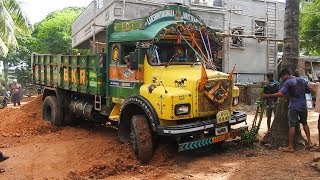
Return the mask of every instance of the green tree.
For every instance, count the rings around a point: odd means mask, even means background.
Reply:
[[[296,71],[298,62],[299,54],[299,15],[300,11],[299,7],[300,3],[300,0],[286,0],[285,14],[284,29],[285,35],[284,33],[283,50],[283,60],[281,65],[281,69],[288,68],[292,73]],[[288,142],[288,134],[289,130],[288,121],[288,97],[280,97],[278,103],[277,108],[272,126],[270,131],[264,136],[263,142],[278,147],[286,145]],[[295,134],[296,135],[295,140],[295,147],[300,147],[302,146],[301,142],[303,138],[301,134],[300,127],[297,127]]]
[[[4,58],[4,61],[6,61],[9,67],[10,66],[14,66],[24,62],[28,63],[30,66],[31,55],[30,57],[31,51],[29,47],[31,46],[30,40],[31,36],[29,35],[18,33],[16,36],[17,43],[20,45],[16,48],[10,50],[7,56],[7,57]]]
[[[7,81],[7,73],[9,65],[10,64],[12,63],[9,58],[7,58],[8,53],[9,53],[15,50],[18,46],[17,34],[30,34],[30,31],[31,27],[27,18],[20,7],[18,1],[14,0],[0,0],[0,61],[3,61],[4,67],[5,81]]]
[[[18,31],[22,31],[28,33],[30,28],[30,26],[27,18],[21,9],[19,3],[15,0],[0,0],[0,55],[5,57],[9,51],[9,48],[12,47],[12,48],[17,47],[18,43],[16,39],[16,32]]]
[[[30,60],[31,58],[30,53],[31,55],[31,50],[29,49],[30,43],[30,37],[32,36],[28,35],[19,33],[16,36],[17,44],[18,42],[19,46],[15,48],[10,48],[10,49],[6,57],[1,57],[2,61],[3,60],[5,68],[5,81],[8,82],[7,75],[8,77],[8,69],[9,67],[18,66],[22,64],[22,63],[26,63],[30,65]],[[29,69],[26,69],[26,72],[29,72]]]
[[[303,3],[302,6],[300,18],[301,27],[300,25],[301,40],[302,38],[301,45],[302,49],[304,50],[306,54],[311,55],[320,55],[320,4],[320,0],[313,0],[315,1],[307,2]]]
[[[66,54],[71,54],[72,50],[71,41],[72,43],[71,34],[71,25],[73,21],[77,18],[84,9],[84,8],[73,7],[69,7],[62,10],[56,11],[49,14],[45,19],[35,26],[35,30],[33,33],[33,43],[32,50],[38,53],[45,53]]]

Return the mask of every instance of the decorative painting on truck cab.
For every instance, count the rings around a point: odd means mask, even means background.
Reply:
[[[125,31],[138,30],[142,28],[143,28],[143,20],[133,20],[129,21],[116,23],[114,23],[114,31],[116,32]]]
[[[137,70],[134,70],[130,69],[130,53],[134,51],[135,51],[136,47],[135,43],[120,44],[116,43],[112,45],[112,55],[111,55],[113,60],[114,61],[110,62],[109,69],[109,76],[110,80],[109,84],[110,86],[126,88],[133,88],[135,83],[139,82],[143,82],[143,67],[141,67]]]
[[[112,57],[113,61],[118,62],[119,61],[120,53],[120,49],[118,44],[114,44],[116,45],[113,45],[112,50]]]
[[[146,17],[146,18],[131,20],[119,20],[119,22],[115,22],[114,24],[113,31],[116,32],[126,32],[138,30],[142,30],[160,21],[187,21],[198,24],[204,24],[204,23],[200,18],[199,16],[192,12],[186,7],[180,6],[166,6],[166,7],[156,11],[149,13],[152,14]]]

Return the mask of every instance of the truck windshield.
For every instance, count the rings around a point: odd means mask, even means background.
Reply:
[[[165,65],[165,66],[173,64],[195,64],[200,61],[199,60],[199,59],[194,51],[188,44],[184,43],[177,44],[177,43],[170,41],[172,42],[163,42],[157,43],[157,44],[150,47],[147,52],[148,52],[148,60],[151,65],[161,65],[161,66]]]

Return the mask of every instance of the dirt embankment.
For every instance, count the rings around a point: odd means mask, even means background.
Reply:
[[[76,179],[86,179],[88,178],[99,179],[121,174],[132,173],[144,174],[151,173],[153,177],[162,176],[162,171],[168,171],[169,167],[173,166],[175,161],[173,157],[176,151],[172,151],[163,145],[158,147],[154,157],[148,165],[143,165],[137,160],[131,149],[130,144],[126,144],[119,141],[116,131],[109,128],[86,122],[79,123],[80,125],[73,127],[55,127],[48,122],[42,119],[41,108],[43,97],[39,96],[19,108],[7,108],[0,110],[0,148],[14,148],[16,152],[9,154],[15,156],[7,162],[17,161],[25,167],[19,168],[21,174],[29,174],[31,167],[38,170],[33,172],[33,176],[21,176],[22,178],[35,177],[51,177],[47,172],[47,169],[54,167],[61,172],[53,175],[53,177]],[[8,178],[16,178],[15,174],[17,173],[15,167],[4,174],[1,175]],[[51,155],[55,154],[51,163],[46,159]],[[34,159],[25,158],[31,155],[38,158]],[[19,146],[23,146],[20,153],[18,153]],[[59,165],[55,164],[59,162]],[[33,166],[25,168],[31,165]]]
[[[41,107],[42,100],[42,96],[38,96],[27,104],[21,106],[21,108],[5,108],[0,111],[0,134],[5,137],[9,137],[16,136],[14,137],[33,135],[42,134],[54,131],[57,131],[57,128],[51,125],[47,122],[42,120]]]

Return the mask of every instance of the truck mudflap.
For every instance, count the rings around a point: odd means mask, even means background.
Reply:
[[[197,122],[185,124],[169,126],[163,126],[159,125],[157,128],[157,131],[159,135],[172,136],[181,136],[191,134],[195,132],[207,130],[215,128],[215,119],[211,119],[211,120]],[[246,121],[247,117],[247,115],[245,112],[239,111],[234,111],[232,116],[231,117],[230,121],[229,119],[229,124],[232,125],[238,124]]]
[[[207,146],[212,144],[230,139],[234,139],[237,137],[241,137],[242,132],[248,129],[247,125],[236,129],[234,129],[228,133],[217,136],[214,136],[197,140],[189,142],[180,143],[178,151],[183,151],[195,149]]]

